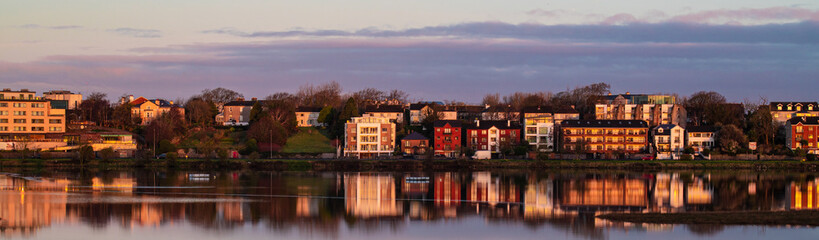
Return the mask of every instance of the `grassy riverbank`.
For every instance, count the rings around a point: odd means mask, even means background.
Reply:
[[[229,169],[317,171],[409,171],[426,170],[441,171],[519,169],[547,170],[552,169],[587,169],[639,171],[682,170],[745,170],[756,171],[779,170],[806,172],[814,172],[819,171],[819,162],[781,161],[750,161],[708,160],[686,161],[657,160],[651,161],[627,160],[550,160],[546,161],[524,160],[366,160],[324,160],[290,159],[271,159],[251,160],[241,159],[221,160],[181,159],[176,161],[158,160],[141,161],[132,159],[116,159],[107,161],[93,160],[82,164],[68,159],[52,159],[48,160],[34,159],[21,160],[17,159],[1,159],[0,168],[41,169],[72,169],[91,168],[116,170],[121,169],[144,168],[170,168],[203,170],[220,169]]]
[[[819,211],[812,210],[808,211],[761,211],[739,212],[703,212],[681,213],[613,213],[596,216],[599,218],[621,222],[644,223],[669,224],[707,224],[730,225],[800,225],[819,226]]]

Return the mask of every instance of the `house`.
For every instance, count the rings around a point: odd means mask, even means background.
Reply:
[[[460,155],[462,144],[462,129],[463,125],[461,121],[457,120],[440,120],[434,122],[434,153],[436,156],[441,155],[452,158]]]
[[[679,159],[680,156],[685,146],[685,129],[677,125],[671,124],[662,124],[652,129],[652,136],[653,150],[656,155],[656,159]]]
[[[480,106],[467,105],[463,106],[457,106],[456,112],[456,119],[463,121],[470,121],[481,120],[483,112],[489,106]]]
[[[648,122],[640,120],[564,120],[561,124],[562,141],[561,149],[570,152],[603,154],[624,153],[634,153],[645,152],[647,149],[647,144]]]
[[[409,155],[422,155],[428,152],[429,144],[429,139],[417,132],[414,132],[401,139],[401,150],[404,154]]]
[[[466,133],[467,147],[468,147],[476,151],[476,155],[483,155],[479,152],[499,153],[506,148],[510,148],[520,143],[521,133],[520,135],[521,128],[519,124],[510,120],[500,121],[492,121],[476,120],[474,125],[466,126]]]
[[[688,126],[686,129],[686,146],[690,146],[694,148],[695,151],[700,152],[706,149],[710,149],[715,147],[715,138],[716,128],[712,126]]]
[[[819,138],[819,117],[795,117],[790,119],[785,123],[786,135],[786,147],[792,150],[801,149],[807,150],[808,153],[819,154],[819,142],[817,142]]]
[[[364,114],[361,116],[370,117],[384,117],[389,118],[392,122],[400,124],[404,122],[404,107],[401,105],[369,105],[364,108]]]
[[[129,96],[129,102],[128,102],[131,106],[132,115],[139,117],[141,120],[141,124],[146,125],[159,116],[165,113],[169,112],[174,109],[184,116],[185,110],[180,106],[176,104],[172,101],[168,101],[161,99],[151,99],[151,100],[141,97],[133,100],[133,96]]]
[[[553,112],[550,108],[538,106],[534,106],[532,107],[526,107],[523,109],[524,139],[531,145],[541,152],[554,152],[554,118]]]
[[[819,104],[816,102],[772,102],[769,104],[772,117],[774,122],[784,123],[790,119],[796,117],[819,117]]]
[[[580,115],[578,111],[576,110],[574,105],[570,106],[559,106],[554,108],[552,114],[553,112],[553,118],[557,126],[560,126],[563,121],[566,120],[578,120],[580,119]]]
[[[67,130],[65,120],[66,109],[53,106],[53,101],[36,96],[34,91],[23,89],[19,91],[13,91],[10,89],[3,89],[0,93],[0,139],[18,138],[22,136],[40,138],[45,138],[46,134],[63,133]]]
[[[249,125],[250,117],[250,113],[253,107],[258,101],[254,98],[250,101],[246,101],[242,98],[238,98],[237,100],[225,103],[222,107],[222,112],[216,116],[216,120],[217,124],[225,126],[245,126]]]
[[[67,101],[67,110],[73,110],[78,108],[82,102],[83,98],[82,94],[77,93],[73,93],[69,91],[65,90],[54,90],[43,93],[43,97],[50,100],[62,100]]]
[[[414,104],[410,104],[409,108],[410,120],[410,124],[415,125],[421,124],[429,115],[434,113],[438,115],[438,120],[456,120],[458,117],[458,113],[456,108],[451,106],[447,106],[440,102],[421,102]]]
[[[502,105],[498,106],[487,106],[482,113],[481,120],[503,120],[520,121],[520,112],[511,107],[511,105],[507,105],[505,106]]]
[[[295,114],[298,125],[298,127],[304,127],[323,126],[324,124],[318,122],[318,118],[323,107],[313,107],[301,106],[296,108]]]
[[[395,140],[395,123],[392,123],[389,118],[383,117],[354,117],[345,124],[345,145],[344,154],[346,157],[365,158],[371,158],[391,156],[394,150]]]

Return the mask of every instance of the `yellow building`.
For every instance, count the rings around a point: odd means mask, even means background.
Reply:
[[[180,114],[184,115],[185,111],[181,106],[177,105],[172,101],[168,101],[161,99],[155,99],[149,100],[143,97],[141,97],[132,100],[128,103],[132,106],[132,115],[137,116],[141,119],[141,124],[146,125],[159,116],[165,113],[169,112],[173,109],[177,109],[180,113]]]
[[[35,92],[24,89],[17,91],[13,91],[10,89],[4,89],[0,94],[0,139],[7,139],[18,138],[24,135],[28,138],[45,138],[45,134],[50,133],[65,133],[65,109],[53,109],[50,100],[35,96]]]

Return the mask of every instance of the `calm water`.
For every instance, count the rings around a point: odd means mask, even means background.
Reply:
[[[672,212],[754,210],[794,211],[817,208],[819,175],[791,173],[713,172],[616,173],[571,171],[565,172],[334,172],[316,173],[293,172],[104,172],[84,173],[0,174],[0,238],[9,239],[268,239],[384,239],[510,239],[699,239],[704,237],[720,239],[819,239],[819,229],[805,226],[717,226],[638,224],[605,221],[594,218],[596,214],[611,212]]]

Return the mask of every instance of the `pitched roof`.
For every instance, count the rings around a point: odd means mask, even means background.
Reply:
[[[716,132],[716,128],[713,126],[687,126],[686,131],[689,132]]]
[[[470,105],[466,105],[468,106],[459,106],[457,107],[457,111],[460,113],[480,113],[486,109],[486,107],[484,106]]]
[[[649,124],[645,121],[641,120],[565,120],[560,124],[564,127],[599,127],[603,128],[610,127],[617,127],[640,128],[647,128]]]
[[[652,130],[653,131],[655,135],[670,135],[671,131],[670,130],[676,127],[677,127],[677,125],[671,124],[663,124],[659,125]],[[659,131],[659,129],[662,129],[662,131]]]
[[[365,107],[365,111],[363,112],[380,112],[403,113],[405,108],[401,105],[370,105]]]
[[[173,104],[170,102],[166,100],[162,99],[151,99],[149,100],[143,97],[140,97],[129,103],[133,106],[140,106],[146,102],[150,102],[159,106],[160,107],[183,107],[177,104]]]
[[[442,127],[443,127],[447,124],[448,124],[452,127],[454,127],[461,128],[463,124],[461,121],[457,120],[438,120],[433,123],[433,127],[437,128]]]
[[[819,124],[819,117],[795,117],[788,120],[788,124],[794,125],[800,123],[804,124],[802,125],[807,125],[807,124],[811,125],[815,125]]]
[[[551,107],[537,106],[531,106],[527,107],[524,107],[523,109],[523,113],[552,113],[552,109]]]
[[[480,120],[476,122],[470,124],[465,128],[470,129],[488,129],[494,126],[495,128],[502,129],[520,129],[521,127],[519,123],[515,121],[493,120]]]
[[[579,112],[574,108],[570,106],[559,106],[553,110],[553,113],[558,114],[579,114]]]
[[[770,102],[770,106],[776,106],[781,104],[782,106],[793,105],[801,104],[803,106],[811,105],[815,106],[819,105],[819,103],[815,102]]]
[[[423,136],[423,135],[417,132],[414,132],[408,135],[401,139],[404,140],[428,140],[428,138]]]
[[[225,103],[224,106],[253,106],[257,101],[230,101],[232,102]]]
[[[301,106],[300,106],[296,108],[296,112],[319,112],[324,108],[320,107]]]

